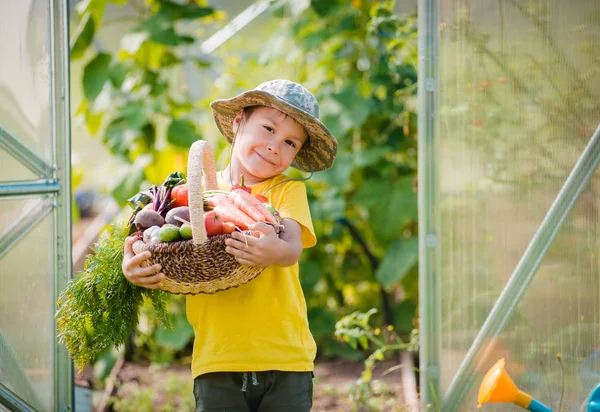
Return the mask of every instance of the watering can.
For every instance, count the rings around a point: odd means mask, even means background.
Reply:
[[[478,401],[478,406],[480,409],[484,403],[512,403],[533,412],[553,412],[552,409],[535,399],[530,395],[525,392],[518,389],[504,367],[505,363],[504,359],[499,359],[487,372],[479,388]],[[597,385],[591,393],[588,399],[587,412],[600,412],[600,385]]]

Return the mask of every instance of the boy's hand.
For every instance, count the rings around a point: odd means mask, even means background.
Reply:
[[[134,285],[150,289],[157,289],[162,287],[162,280],[164,279],[165,275],[159,272],[162,267],[158,264],[142,268],[141,263],[145,260],[151,257],[151,253],[147,251],[135,255],[132,249],[132,245],[138,238],[134,236],[130,236],[126,238],[124,248],[124,256],[122,266],[123,272],[128,281]]]
[[[239,232],[232,232],[232,238],[226,240],[226,251],[235,256],[237,261],[241,264],[263,268],[272,265],[287,266],[291,266],[297,263],[302,252],[301,233],[300,225],[295,221],[286,217],[282,221],[284,230],[279,237],[275,232],[274,228],[268,224],[260,222],[253,225],[250,229],[260,231],[263,235],[259,238],[245,235]]]
[[[231,234],[231,238],[226,240],[226,252],[234,255],[240,264],[257,267],[266,267],[278,263],[279,250],[281,247],[280,240],[272,226],[261,222],[250,226],[251,230],[261,231],[262,235],[258,238],[236,231]]]

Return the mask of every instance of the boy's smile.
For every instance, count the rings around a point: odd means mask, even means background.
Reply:
[[[233,178],[238,177],[243,174],[247,183],[252,184],[260,182],[284,172],[291,164],[308,137],[304,128],[293,119],[284,113],[271,107],[260,106],[247,110],[242,119],[242,111],[236,118],[233,125],[236,135],[231,162]]]

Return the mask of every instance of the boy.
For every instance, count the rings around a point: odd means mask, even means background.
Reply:
[[[337,149],[336,140],[318,118],[318,104],[313,95],[297,83],[285,80],[272,80],[230,99],[213,101],[211,105],[217,126],[232,146],[230,165],[218,174],[220,189],[227,190],[243,176],[252,193],[264,193],[281,215],[284,231],[279,237],[268,224],[258,223],[252,228],[264,234],[259,238],[246,238],[236,231],[226,242],[226,249],[242,264],[265,268],[259,276],[247,284],[211,295],[202,294],[186,296],[187,317],[195,332],[192,365],[196,411],[243,411],[276,412],[310,411],[312,404],[312,376],[316,347],[308,325],[306,305],[298,277],[298,262],[303,248],[311,247],[316,244],[304,183],[281,175],[290,166],[308,172],[324,170],[332,166]],[[140,262],[149,257],[149,251],[135,256],[131,250],[132,238],[126,241],[123,270],[130,283],[147,288],[161,288],[162,275],[159,265],[141,269]]]

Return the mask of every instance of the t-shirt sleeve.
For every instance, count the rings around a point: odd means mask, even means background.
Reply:
[[[281,219],[288,218],[295,220],[301,227],[301,241],[304,248],[313,247],[316,243],[316,238],[310,212],[306,191],[306,187],[304,183],[299,181],[292,181],[284,187],[275,200],[274,207],[279,211]]]

